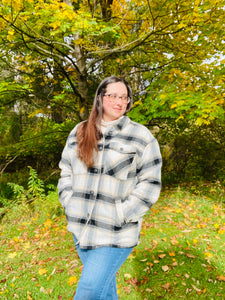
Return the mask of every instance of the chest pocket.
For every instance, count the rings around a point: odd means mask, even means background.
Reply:
[[[108,148],[105,163],[105,174],[115,177],[119,179],[125,180],[136,176],[136,148],[133,146],[114,143],[110,143],[107,148]]]

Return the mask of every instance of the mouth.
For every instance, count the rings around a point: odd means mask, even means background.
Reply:
[[[122,108],[120,107],[114,107],[114,109],[113,107],[114,111],[121,112],[122,110]]]

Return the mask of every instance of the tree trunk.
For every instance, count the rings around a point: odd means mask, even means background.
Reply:
[[[78,88],[78,92],[80,96],[79,104],[80,108],[80,118],[83,120],[87,119],[89,112],[88,108],[89,100],[92,101],[89,98],[87,77],[86,59],[85,59],[82,47],[79,45],[75,46],[74,47],[74,51],[73,55],[76,61],[77,68],[76,73],[77,71],[77,80],[78,80],[77,84]],[[72,6],[72,4],[70,0],[64,0],[64,1],[67,5]],[[79,39],[79,33],[77,33],[73,35],[74,39],[75,40]]]

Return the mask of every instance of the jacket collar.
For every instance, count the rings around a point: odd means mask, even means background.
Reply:
[[[130,120],[128,116],[125,115],[125,116],[121,118],[119,122],[114,126],[115,128],[116,129],[120,131],[128,124]]]

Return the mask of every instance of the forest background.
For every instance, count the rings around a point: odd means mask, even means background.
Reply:
[[[34,168],[46,183],[55,185],[59,176],[58,163],[67,137],[71,129],[79,122],[86,119],[90,110],[96,88],[103,78],[112,74],[125,77],[130,83],[134,92],[134,106],[129,115],[131,119],[147,126],[157,138],[160,144],[163,157],[163,185],[181,182],[209,181],[221,186],[225,183],[224,84],[225,80],[224,63],[225,4],[223,0],[197,1],[167,0],[162,2],[146,0],[139,1],[129,0],[46,1],[22,0],[13,1],[2,0],[0,6],[0,174],[0,206],[8,205],[12,198],[14,188],[7,183],[13,182],[21,186],[25,186],[29,176],[30,167]]]
[[[67,232],[64,212],[58,200],[56,186],[59,175],[58,163],[69,132],[79,122],[86,119],[91,108],[96,88],[102,79],[113,74],[125,77],[131,85],[134,93],[134,106],[129,115],[131,119],[148,127],[159,141],[163,158],[163,168],[162,173],[163,187],[160,199],[145,217],[141,234],[141,241],[122,268],[117,279],[120,299],[224,299],[224,256],[225,216],[224,212],[225,160],[225,122],[224,118],[225,100],[225,0],[167,0],[163,1],[147,0],[0,0],[0,220],[0,266],[0,298],[5,299],[72,299],[82,268],[74,248],[71,235]]]

